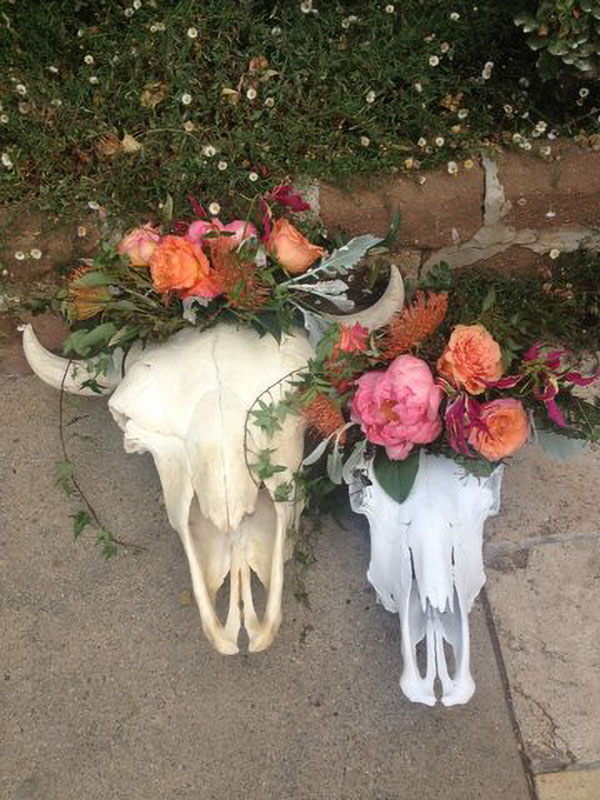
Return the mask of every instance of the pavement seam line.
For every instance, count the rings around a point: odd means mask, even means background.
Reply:
[[[530,760],[526,752],[523,736],[517,719],[509,683],[508,675],[502,652],[501,646],[486,587],[484,586],[481,591],[481,597],[486,623],[490,637],[495,658],[502,685],[509,718],[516,741],[529,793],[531,800],[540,800],[535,783],[535,779]]]
[[[493,541],[485,543],[484,548],[486,554],[495,554],[536,547],[542,545],[566,543],[582,540],[592,540],[600,538],[600,532],[596,533],[583,533],[561,534],[554,534],[547,536],[532,537],[516,542],[508,540]]]

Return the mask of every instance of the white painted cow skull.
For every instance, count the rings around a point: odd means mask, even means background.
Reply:
[[[434,684],[436,676],[440,679],[442,690],[441,702],[446,706],[467,703],[476,689],[470,670],[469,611],[485,580],[482,553],[483,526],[487,517],[499,512],[503,467],[497,467],[489,478],[480,479],[468,474],[451,459],[422,452],[415,483],[406,501],[400,504],[391,498],[377,481],[370,461],[355,473],[349,491],[353,510],[366,516],[370,525],[371,559],[367,576],[386,610],[400,614],[403,667],[400,683],[403,692],[411,701],[433,706],[436,702]],[[424,640],[426,645],[426,672],[423,676],[417,663],[417,645]],[[452,647],[454,658],[454,670],[449,669],[444,642]]]
[[[253,425],[247,440],[247,415],[257,398],[272,386],[271,399],[277,401],[292,371],[304,368],[314,352],[303,332],[283,337],[280,345],[270,335],[260,338],[252,329],[222,324],[203,332],[188,327],[163,343],[131,348],[124,365],[125,377],[121,378],[122,357],[105,377],[97,379],[107,394],[114,390],[108,408],[123,431],[126,452],[151,452],[160,477],[169,520],[180,536],[189,563],[194,592],[206,636],[221,654],[238,653],[238,634],[243,623],[248,635],[250,652],[262,650],[271,643],[280,625],[284,561],[290,554],[288,532],[297,521],[301,508],[291,502],[274,502],[275,487],[291,478],[303,459],[303,420],[290,414],[272,440]],[[51,386],[90,396],[94,391],[81,385],[90,375],[90,368],[49,353],[38,342],[30,325],[24,329],[23,343],[26,356],[35,373]],[[372,330],[384,324],[403,306],[404,292],[401,276],[394,266],[387,291],[375,305],[363,312],[338,318],[346,324],[360,323]],[[286,468],[259,485],[246,464],[263,448],[273,448],[272,462]],[[228,575],[230,579],[229,610],[224,624],[219,620],[215,606],[216,594]],[[266,605],[261,621],[255,610],[251,586],[252,571],[266,589]]]

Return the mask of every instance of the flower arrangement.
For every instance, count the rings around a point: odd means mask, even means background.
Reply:
[[[150,222],[127,233],[115,246],[104,246],[95,259],[69,275],[67,288],[60,294],[62,312],[74,327],[64,347],[80,356],[110,355],[116,347],[126,348],[139,339],[164,339],[189,324],[203,331],[218,321],[232,321],[278,337],[295,327],[305,325],[316,353],[307,369],[294,377],[282,398],[258,397],[247,420],[272,436],[287,413],[302,414],[322,441],[302,463],[307,469],[329,450],[327,469],[330,482],[341,483],[361,457],[373,457],[377,476],[397,501],[405,499],[417,474],[419,449],[452,457],[469,471],[485,475],[531,439],[594,440],[600,432],[600,408],[573,393],[600,378],[600,369],[585,375],[572,352],[537,341],[516,353],[482,324],[485,314],[450,326],[447,320],[449,298],[448,291],[416,289],[408,306],[397,312],[382,330],[370,331],[359,323],[346,324],[323,312],[324,305],[345,313],[354,309],[346,277],[381,240],[369,235],[357,237],[333,253],[310,242],[284,215],[305,211],[308,207],[290,186],[280,186],[253,203],[248,218],[224,223],[192,201],[196,218],[190,223],[163,221],[162,228]],[[246,458],[258,481],[278,470],[264,451],[256,461]],[[294,485],[281,485],[281,500],[293,497]]]

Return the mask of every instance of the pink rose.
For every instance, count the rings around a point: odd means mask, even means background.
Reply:
[[[131,265],[135,267],[147,266],[154,251],[160,242],[161,238],[158,232],[158,228],[154,228],[150,223],[142,227],[133,229],[120,241],[117,247],[117,252],[121,255],[128,255]]]
[[[243,220],[235,220],[225,226],[217,217],[209,221],[198,220],[190,225],[186,235],[186,239],[193,244],[203,245],[205,236],[210,233],[217,234],[223,232],[229,235],[223,237],[229,244],[231,249],[237,248],[242,242],[250,238],[258,235],[256,227],[250,222]]]
[[[351,408],[353,420],[359,422],[369,442],[384,445],[389,459],[404,460],[415,445],[432,442],[441,432],[442,424],[439,414],[439,408],[443,393],[440,387],[435,385],[432,374],[427,364],[422,360],[410,355],[401,355],[394,360],[385,372],[374,371],[366,373],[357,381],[358,389],[353,399]]]

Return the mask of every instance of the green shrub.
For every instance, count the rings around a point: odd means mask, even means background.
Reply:
[[[589,77],[597,77],[600,64],[600,0],[542,0],[535,13],[525,12],[515,17],[515,24],[522,28],[527,37],[527,44],[533,51],[539,51],[537,66],[542,78],[554,78],[564,69],[577,70]]]

